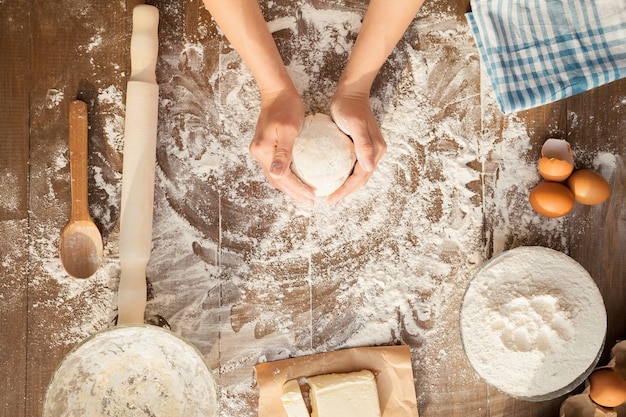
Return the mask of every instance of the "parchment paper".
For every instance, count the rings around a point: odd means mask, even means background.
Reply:
[[[362,347],[322,353],[284,360],[262,363],[255,366],[257,382],[260,391],[259,404],[259,417],[287,417],[281,402],[282,387],[285,382],[292,379],[330,373],[359,371],[365,369],[370,370],[375,374],[382,417],[418,417],[416,398],[411,361],[410,350],[409,346],[392,346],[388,347]]]

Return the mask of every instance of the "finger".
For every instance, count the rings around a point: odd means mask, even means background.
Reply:
[[[313,206],[315,201],[315,195],[312,188],[304,184],[293,174],[289,168],[291,161],[291,153],[293,149],[292,141],[286,140],[276,144],[257,134],[253,139],[249,148],[250,152],[262,167],[264,173],[271,185],[295,200],[300,203],[309,206]],[[277,173],[272,173],[272,167],[282,172]]]
[[[367,171],[358,164],[355,166],[353,174],[334,192],[329,196],[328,196],[326,200],[329,205],[332,205],[344,198],[358,189],[367,183],[372,174],[372,172]]]
[[[279,137],[279,132],[275,131],[272,137],[257,135],[256,134],[249,146],[249,151],[252,155],[261,165],[264,171],[268,177],[279,178],[283,176],[288,171],[291,161],[291,155],[293,148],[293,143],[294,139],[286,137],[284,138]]]
[[[361,150],[364,154],[366,159],[366,165],[371,164],[368,166],[363,166],[367,171],[372,172],[378,164],[381,159],[386,152],[387,146],[380,129],[378,125],[375,121],[368,121],[368,130],[367,143],[361,144]],[[355,150],[357,154],[357,160],[360,152],[356,149],[357,145],[355,143]]]
[[[355,147],[355,151],[358,163],[366,172],[373,172],[379,159],[380,145],[382,143],[384,149],[385,145],[377,125],[368,127],[367,124],[363,126],[358,126],[351,128],[352,134],[351,139],[353,140]]]
[[[265,139],[260,135],[256,134],[251,142],[249,146],[249,151],[252,156],[257,160],[262,167],[267,174],[273,157],[273,153],[275,145],[272,142]]]
[[[289,140],[283,140],[278,142],[275,148],[271,163],[269,169],[269,173],[272,177],[276,178],[280,178],[285,174],[289,167],[291,162],[291,157],[293,149],[293,139]]]
[[[354,140],[355,146],[355,151],[357,160],[359,165],[366,171],[370,173],[374,171],[376,165],[375,156],[375,150],[373,145],[371,141],[364,139]]]
[[[273,186],[298,202],[309,206],[313,206],[315,201],[315,195],[313,189],[300,181],[298,177],[293,174],[289,169],[288,172],[279,179],[268,178]]]

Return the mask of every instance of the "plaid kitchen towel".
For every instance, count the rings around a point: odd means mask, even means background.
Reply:
[[[626,0],[471,0],[471,12],[466,15],[501,110],[505,113],[520,111],[559,100],[607,83],[626,77]]]

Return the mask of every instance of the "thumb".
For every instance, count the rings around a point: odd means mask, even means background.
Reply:
[[[353,141],[355,146],[355,151],[358,162],[365,171],[370,172],[374,171],[375,167],[375,150],[366,125],[362,123],[355,123],[346,117],[342,112],[338,104],[334,103],[331,107],[331,115],[337,127]]]
[[[365,171],[369,172],[373,172],[375,168],[374,148],[370,140],[363,140],[359,142],[360,143],[355,142],[355,151],[357,159],[359,163]]]
[[[271,164],[270,166],[269,173],[273,178],[279,178],[283,176],[289,168],[291,161],[292,147],[285,143],[278,143],[275,149]]]
[[[371,138],[367,130],[361,128],[357,130],[354,130],[354,135],[350,138],[353,140],[355,147],[355,151],[358,162],[365,171],[370,172],[374,171],[375,167],[375,149]]]

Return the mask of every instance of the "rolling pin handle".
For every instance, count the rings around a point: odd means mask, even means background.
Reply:
[[[130,80],[151,83],[156,83],[156,78],[155,74],[158,51],[158,34],[159,12],[156,7],[148,5],[138,5],[133,10],[133,27],[131,39],[130,53],[131,59],[131,71]]]

